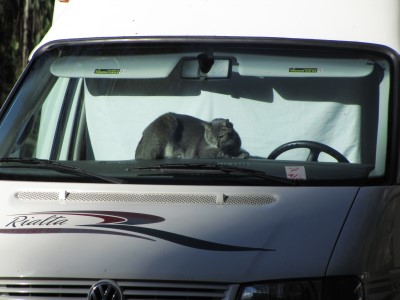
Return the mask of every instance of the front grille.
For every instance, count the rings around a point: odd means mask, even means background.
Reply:
[[[147,282],[149,283],[141,282],[132,282],[116,281],[121,288],[125,299],[155,299],[160,300],[167,299],[198,299],[211,300],[224,299],[228,286],[226,285],[204,284],[178,283],[162,283]]]
[[[52,280],[20,279],[0,279],[0,299],[77,299],[86,299],[90,288],[96,281],[66,280]]]
[[[226,284],[202,283],[178,282],[166,282],[136,281],[114,280],[121,289],[125,300],[202,300],[226,300],[230,286]],[[90,289],[98,280],[94,280],[42,279],[0,279],[0,299],[9,300],[20,300],[27,299],[48,300],[53,299],[86,300]]]

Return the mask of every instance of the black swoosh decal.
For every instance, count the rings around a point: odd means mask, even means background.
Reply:
[[[98,234],[102,234],[122,236],[133,237],[151,241],[156,241],[153,239],[137,235],[121,232],[115,232],[104,230],[82,229],[76,229],[70,228],[66,229],[60,228],[28,228],[24,229],[18,228],[14,228],[12,229],[0,229],[0,233],[7,234],[40,234],[63,233],[81,233]]]
[[[276,251],[272,249],[257,248],[238,246],[216,243],[190,237],[160,230],[135,226],[127,225],[120,225],[89,225],[95,227],[103,227],[133,232],[139,233],[158,238],[169,241],[174,243],[193,248],[205,250],[220,251]]]

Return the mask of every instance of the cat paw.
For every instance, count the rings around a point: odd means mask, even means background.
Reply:
[[[216,153],[215,158],[230,158],[230,156],[221,151],[220,151]]]
[[[250,157],[250,154],[246,151],[244,151],[240,153],[237,157],[237,158],[246,159]]]

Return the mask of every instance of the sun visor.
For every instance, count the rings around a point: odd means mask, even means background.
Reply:
[[[238,73],[243,76],[277,77],[362,77],[367,76],[372,73],[375,67],[375,63],[367,59],[346,59],[324,58],[285,57],[277,56],[245,55],[238,55],[236,57],[239,63]]]
[[[164,78],[168,76],[179,62],[181,57],[174,54],[169,55],[156,55],[100,57],[87,56],[71,57],[63,57],[56,60],[52,65],[50,70],[52,74],[58,77],[77,78],[112,78],[116,79],[139,78]]]

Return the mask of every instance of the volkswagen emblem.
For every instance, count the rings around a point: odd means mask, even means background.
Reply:
[[[123,298],[121,290],[115,282],[111,280],[101,280],[93,285],[90,290],[88,294],[88,300],[123,300]]]

